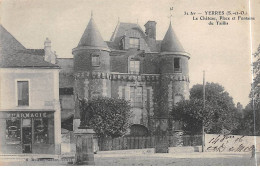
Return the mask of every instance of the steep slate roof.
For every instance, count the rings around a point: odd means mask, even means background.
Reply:
[[[169,27],[166,34],[165,34],[164,38],[161,43],[161,52],[185,52],[184,48],[182,46],[173,30],[171,23],[170,23]]]
[[[0,43],[1,51],[5,50],[5,52],[9,52],[15,50],[25,50],[26,48],[10,34],[0,23]]]
[[[134,23],[128,23],[118,22],[117,26],[116,26],[115,30],[112,35],[110,39],[109,46],[111,48],[119,50],[119,46],[121,38],[123,37],[128,30],[132,29],[136,29],[140,31],[141,31],[145,38],[145,34],[142,29],[138,24]],[[110,43],[111,42],[113,43]]]
[[[10,53],[2,53],[1,51],[1,55],[0,66],[2,68],[59,68],[59,66],[57,65],[52,64],[48,62],[44,61],[44,59],[42,56],[29,54],[16,52]]]
[[[0,68],[21,68],[25,67],[42,68],[59,68],[59,66],[48,62],[44,61],[44,50],[42,49],[27,49],[18,41],[1,25],[0,26]]]
[[[82,36],[78,45],[78,47],[83,46],[97,47],[101,47],[108,48],[107,44],[104,41],[94,21],[93,17],[92,16]]]
[[[18,52],[24,53],[36,55],[44,56],[45,54],[45,53],[44,49],[27,49],[25,50],[20,51]]]

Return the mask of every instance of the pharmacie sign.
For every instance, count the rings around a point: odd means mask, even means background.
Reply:
[[[11,118],[47,118],[47,113],[45,112],[11,112],[13,113],[8,113],[8,117]]]

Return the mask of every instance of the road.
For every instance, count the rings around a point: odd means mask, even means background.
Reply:
[[[260,157],[260,153],[257,154],[257,159],[252,159],[250,154],[242,154],[220,153],[204,153],[199,152],[195,153],[179,153],[173,154],[175,153],[163,154],[124,154],[120,153],[116,154],[111,154],[107,153],[103,154],[95,154],[95,164],[98,166],[255,166],[257,161],[259,166]],[[35,161],[27,160],[29,161],[22,160],[18,161],[14,159],[0,160],[0,165],[12,165],[27,166],[25,165],[34,166],[39,166],[43,165],[47,166],[68,165],[73,165],[68,163],[69,159],[57,160],[49,160]]]

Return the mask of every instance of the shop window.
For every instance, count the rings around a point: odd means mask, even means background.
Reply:
[[[29,104],[29,85],[28,81],[17,81],[18,97],[18,106],[28,106]]]
[[[100,66],[100,59],[99,55],[92,55],[91,60],[92,58],[92,66]]]
[[[132,74],[139,74],[140,72],[140,61],[131,60],[129,64],[129,73]]]
[[[140,39],[138,38],[129,38],[129,48],[134,48],[139,49],[140,47]]]
[[[130,89],[130,100],[131,104],[133,107],[137,107],[141,108],[143,105],[142,97],[143,93],[143,89],[144,88],[140,87],[131,86]]]
[[[181,67],[180,58],[174,58],[174,72],[181,72]]]
[[[35,119],[34,122],[34,143],[48,144],[48,119]]]
[[[20,144],[21,140],[21,121],[20,119],[12,118],[14,119],[10,119],[6,120],[6,144]]]

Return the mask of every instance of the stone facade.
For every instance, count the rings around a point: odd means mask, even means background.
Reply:
[[[148,21],[145,25],[145,33],[138,24],[126,23],[118,23],[112,36],[110,41],[105,42],[98,30],[92,16],[88,25],[82,36],[77,47],[72,50],[74,58],[70,60],[74,67],[73,73],[74,77],[74,98],[75,100],[74,129],[78,128],[80,117],[76,97],[88,99],[97,96],[103,96],[117,98],[122,98],[130,101],[132,107],[133,115],[131,121],[136,126],[140,125],[147,128],[149,132],[155,131],[156,123],[153,119],[163,118],[168,119],[170,111],[175,104],[183,99],[189,99],[189,76],[188,61],[190,56],[183,48],[173,30],[170,23],[167,33],[162,41],[156,40],[156,21]],[[60,84],[60,87],[65,85]],[[98,65],[96,62],[98,59]]]

